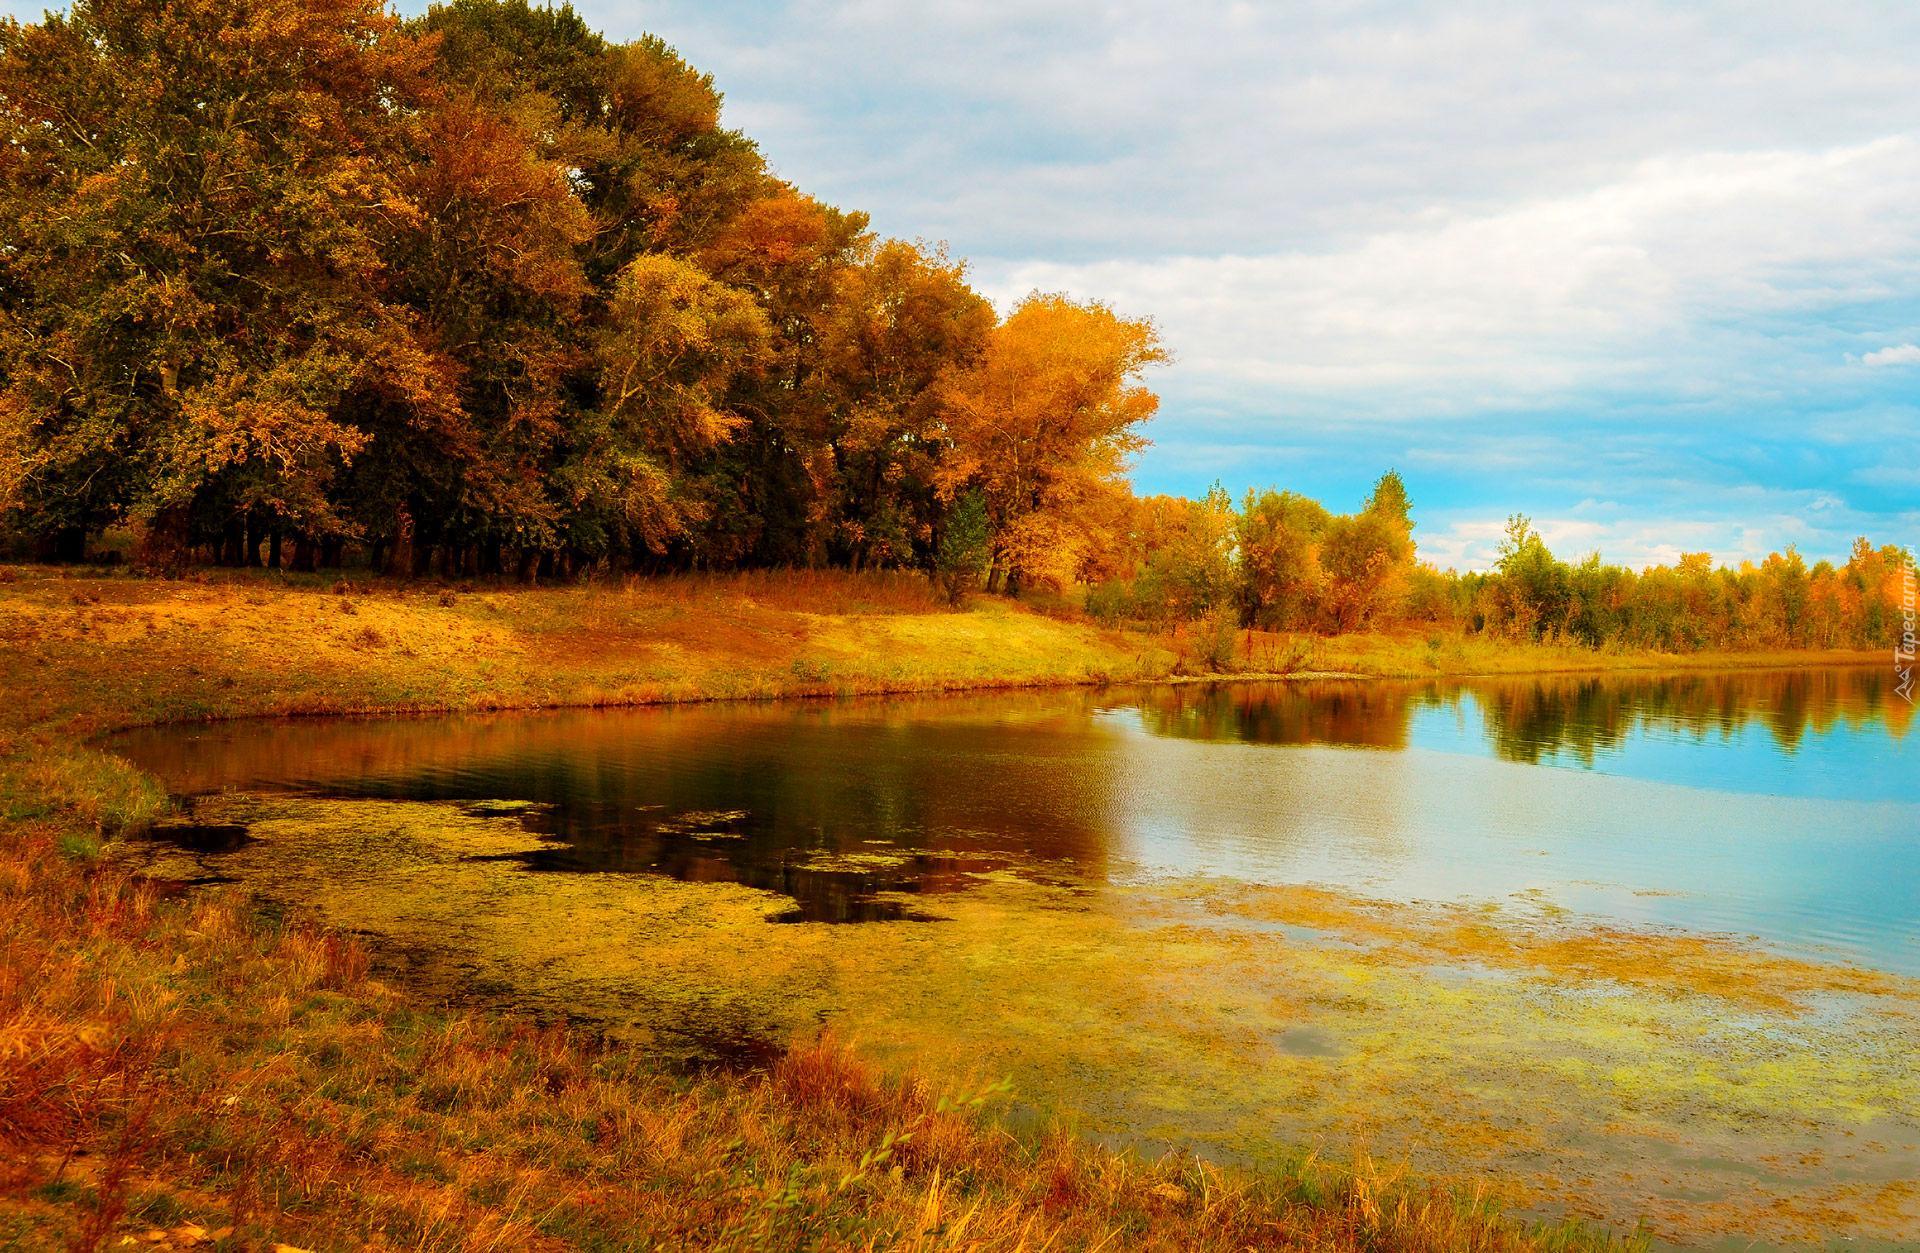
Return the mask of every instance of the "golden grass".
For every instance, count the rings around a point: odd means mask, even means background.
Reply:
[[[1469,677],[1534,674],[1780,668],[1885,663],[1883,652],[1855,650],[1766,650],[1669,653],[1640,649],[1593,649],[1571,644],[1517,643],[1492,637],[1463,635],[1454,631],[1399,629],[1391,631],[1322,636],[1256,631],[1242,632],[1240,648],[1243,669],[1286,675],[1304,672],[1398,678]]]
[[[1172,671],[1177,656],[1156,640],[1042,616],[998,600],[958,613],[931,599],[922,578],[817,572],[679,578],[557,588],[456,588],[404,583],[362,584],[258,575],[174,582],[128,578],[66,577],[16,568],[0,586],[0,644],[11,657],[11,689],[27,706],[9,711],[5,726],[54,726],[74,734],[151,721],[252,715],[633,704],[702,699],[905,692],[1157,678]]]
[[[148,722],[270,714],[538,707],[1155,679],[1195,668],[1187,642],[1108,630],[994,601],[953,613],[915,579],[821,573],[753,574],[535,590],[354,583],[253,574],[167,582],[10,569],[0,582],[0,1246],[96,1248],[135,1238],[147,1247],[622,1247],[998,1249],[1108,1248],[1517,1249],[1606,1246],[1609,1238],[1583,1229],[1530,1230],[1496,1217],[1477,1197],[1423,1185],[1371,1163],[1243,1175],[1179,1157],[1144,1163],[1060,1135],[1016,1138],[978,1115],[990,1092],[943,1092],[932,1080],[876,1073],[828,1041],[797,1048],[764,1075],[676,1077],[646,1052],[497,1016],[434,1011],[370,978],[362,949],[301,920],[274,920],[234,893],[174,898],[92,858],[99,840],[150,821],[166,803],[150,779],[79,742],[85,735]],[[1413,640],[1285,641],[1252,640],[1245,665],[1385,674],[1560,668],[1563,656]]]
[[[1465,1198],[1368,1162],[1334,1171],[1309,1162],[1281,1175],[1228,1172],[1182,1156],[1145,1163],[1057,1135],[1018,1139],[979,1117],[996,1089],[944,1090],[921,1078],[880,1075],[828,1040],[795,1047],[762,1075],[672,1076],[644,1051],[496,1016],[426,1011],[371,977],[361,948],[300,921],[268,921],[233,894],[181,898],[55,851],[65,819],[14,820],[0,863],[0,1218],[0,1238],[17,1247],[103,1248],[132,1233],[145,1247],[574,1247],[910,1249],[1528,1249],[1601,1243],[1573,1230],[1530,1233]]]

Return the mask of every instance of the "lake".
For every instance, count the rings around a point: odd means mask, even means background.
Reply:
[[[238,880],[368,935],[398,974],[452,997],[592,1020],[618,1036],[690,1061],[752,1062],[794,1037],[828,1030],[884,1062],[1013,1081],[1015,1120],[1060,1119],[1115,1144],[1183,1148],[1254,1165],[1307,1147],[1337,1157],[1364,1150],[1430,1173],[1494,1179],[1522,1210],[1639,1223],[1675,1243],[1901,1245],[1920,1218],[1920,758],[1889,668],[1423,682],[1329,681],[396,719],[247,723],[134,731],[112,742],[188,802],[150,852],[157,870],[190,880]]]

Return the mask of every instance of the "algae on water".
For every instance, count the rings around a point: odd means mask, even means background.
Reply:
[[[374,936],[411,979],[543,1015],[592,1019],[622,1039],[684,1057],[751,1055],[829,1028],[877,1059],[985,1078],[1010,1077],[1024,1107],[1121,1141],[1183,1145],[1220,1158],[1259,1163],[1308,1147],[1407,1158],[1421,1172],[1510,1180],[1511,1202],[1548,1213],[1577,1210],[1679,1239],[1721,1229],[1787,1242],[1842,1222],[1859,1239],[1894,1239],[1920,1221],[1920,1197],[1905,1187],[1920,1159],[1920,1061],[1909,1046],[1920,1017],[1913,981],[1842,966],[1786,959],[1713,938],[1581,924],[1524,897],[1503,908],[1392,904],[1334,891],[1195,878],[1117,883],[979,862],[939,897],[939,925],[791,923],[793,898],[746,884],[608,871],[538,874],[526,857],[552,845],[519,808],[472,804],[232,795],[200,801],[194,821],[243,825],[249,838],[223,853],[158,853],[154,873],[218,870],[271,897],[314,907],[331,923]],[[795,870],[858,881],[913,854],[878,848],[801,858]],[[682,824],[692,839],[741,815],[711,812]],[[1759,1179],[1774,1202],[1763,1208],[1738,1203]]]

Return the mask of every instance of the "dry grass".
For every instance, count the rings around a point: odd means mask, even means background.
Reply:
[[[199,581],[59,576],[43,570],[17,569],[0,587],[0,645],[11,657],[12,695],[26,702],[0,725],[55,727],[75,734],[143,722],[252,715],[630,704],[706,699],[924,691],[1155,678],[1169,673],[1176,657],[1157,640],[1043,616],[997,600],[957,613],[932,599],[923,578],[829,572],[760,573],[534,589],[347,582],[241,573]]]
[[[674,1076],[644,1053],[505,1018],[428,1009],[371,978],[359,947],[302,921],[270,918],[236,893],[171,896],[95,861],[98,841],[151,820],[166,803],[149,779],[80,743],[82,735],[145,722],[258,714],[596,704],[1163,678],[1183,663],[1184,646],[993,602],[959,614],[938,604],[919,579],[764,573],[532,591],[351,584],[255,575],[172,583],[15,570],[0,584],[0,1246],[258,1247],[1059,1249],[1236,1248],[1493,1250],[1607,1246],[1607,1238],[1582,1229],[1528,1230],[1494,1216],[1478,1199],[1425,1186],[1366,1160],[1341,1170],[1308,1161],[1279,1175],[1231,1174],[1183,1157],[1145,1163],[1060,1136],[1014,1137],[980,1114],[994,1094],[872,1072],[829,1041],[799,1047],[762,1075]],[[1285,668],[1391,670],[1410,643],[1360,655],[1351,641],[1294,641]]]
[[[1524,1249],[1601,1243],[1581,1232],[1527,1233],[1467,1198],[1422,1186],[1369,1162],[1341,1171],[1306,1162],[1282,1176],[1237,1175],[1180,1156],[1145,1163],[1060,1136],[1018,1139],[980,1116],[997,1089],[943,1091],[924,1079],[881,1076],[827,1040],[796,1048],[761,1075],[672,1076],[641,1052],[509,1019],[425,1010],[370,977],[361,949],[298,920],[265,920],[234,895],[175,896],[56,850],[65,819],[12,820],[0,867],[0,1180],[0,1239],[28,1247],[99,1248],[133,1232],[145,1246],[503,1248],[1144,1249]]]
[[[624,705],[694,700],[896,693],[1161,679],[1214,673],[1193,628],[1162,636],[1100,628],[1067,611],[1044,612],[981,597],[969,611],[951,611],[916,576],[815,571],[761,572],[536,589],[338,580],[238,572],[179,581],[76,575],[0,567],[0,646],[10,661],[0,730],[37,728],[77,735],[147,722],[260,715]],[[1879,654],[1627,654],[1436,635],[1295,636],[1243,631],[1230,671],[1247,674],[1340,673],[1395,677],[1878,661]]]
[[[1594,649],[1572,644],[1521,644],[1484,636],[1466,636],[1454,631],[1401,630],[1327,637],[1256,631],[1242,632],[1240,654],[1247,669],[1275,673],[1313,672],[1401,678],[1458,677],[1649,670],[1733,669],[1826,666],[1886,662],[1882,652],[1854,650],[1772,650],[1665,653],[1650,650]]]

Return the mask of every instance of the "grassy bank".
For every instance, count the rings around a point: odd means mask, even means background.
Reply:
[[[1848,652],[1660,654],[1422,634],[1313,636],[1241,632],[1228,657],[1216,657],[1198,629],[1155,634],[1096,627],[1071,612],[1050,613],[983,596],[965,611],[952,611],[919,576],[792,572],[677,578],[537,589],[233,573],[164,580],[0,566],[0,644],[9,658],[3,727],[78,736],[148,722],[244,716],[639,704],[693,700],[894,693],[1153,680],[1182,675],[1339,673],[1387,677],[1433,677],[1614,670],[1834,664],[1885,660],[1878,654]]]
[[[828,1042],[802,1047],[763,1074],[687,1076],[580,1034],[430,1006],[371,977],[361,949],[301,919],[268,915],[235,891],[174,892],[129,878],[92,857],[99,841],[154,819],[167,803],[151,780],[81,742],[90,734],[142,722],[265,714],[543,706],[1156,679],[1199,668],[1191,641],[1110,631],[996,602],[953,613],[918,580],[789,574],[533,590],[340,583],[261,576],[170,582],[10,569],[0,587],[0,1168],[0,1243],[36,1247],[170,1246],[709,1247],[1509,1249],[1604,1246],[1591,1231],[1523,1231],[1468,1196],[1435,1190],[1364,1162],[1352,1170],[1313,1165],[1255,1178],[1178,1159],[1145,1163],[1062,1137],[1013,1138],[980,1116],[995,1094],[973,1082],[879,1075]],[[1250,668],[1423,675],[1663,664],[1667,661],[1409,639],[1308,641],[1250,638],[1239,661]]]
[[[0,588],[0,642],[14,659],[12,684],[30,705],[8,713],[15,725],[55,725],[78,731],[149,721],[248,715],[633,704],[689,700],[921,691],[1149,678],[1171,673],[1180,659],[1161,642],[1043,616],[994,600],[965,613],[949,611],[920,577],[793,573],[668,579],[541,589],[238,576],[169,581],[122,577],[61,577],[39,570],[15,571]]]
[[[1884,652],[1852,650],[1762,650],[1671,653],[1632,649],[1594,649],[1572,644],[1518,644],[1492,637],[1411,632],[1392,634],[1356,634],[1332,637],[1284,637],[1270,644],[1258,632],[1249,634],[1244,651],[1245,663],[1258,664],[1263,647],[1280,656],[1298,658],[1296,668],[1395,678],[1486,677],[1508,675],[1783,668],[1843,665],[1886,664],[1891,660]]]

